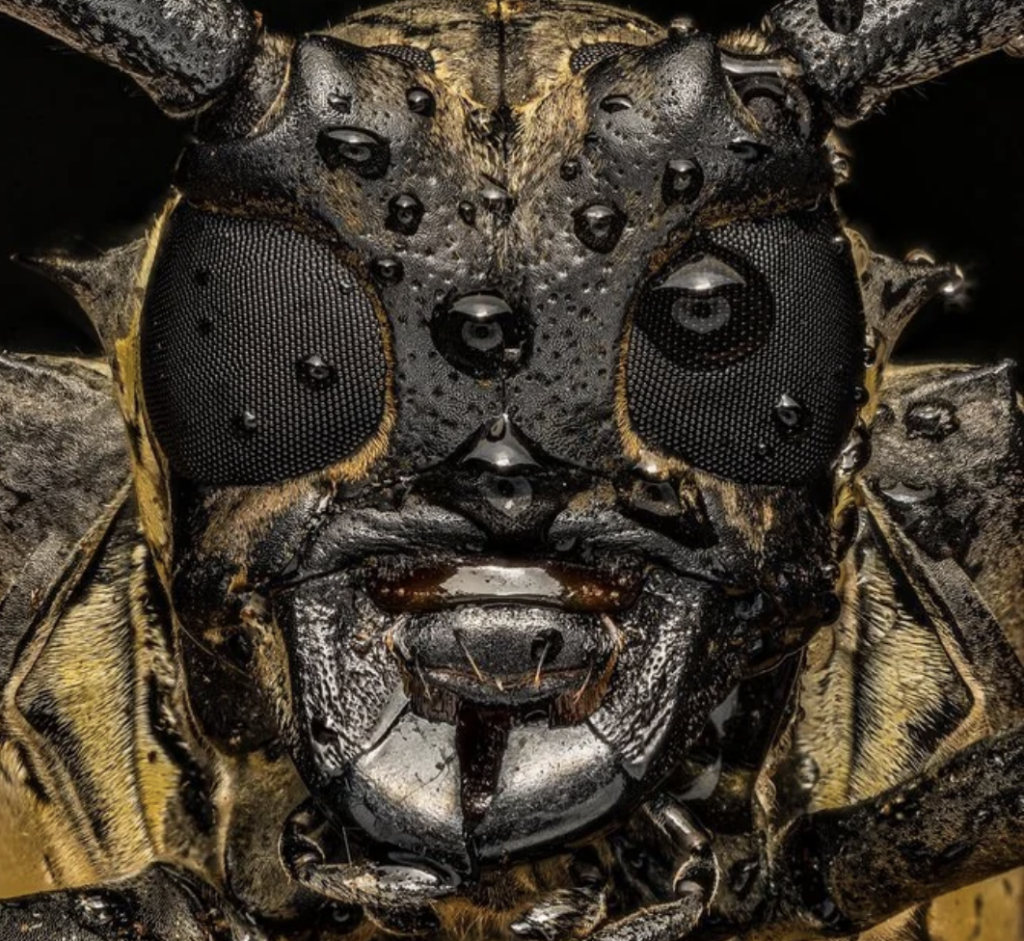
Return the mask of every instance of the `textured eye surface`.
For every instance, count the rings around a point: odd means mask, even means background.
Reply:
[[[716,475],[747,483],[796,484],[825,473],[849,432],[855,411],[855,392],[862,378],[864,325],[861,298],[847,243],[839,235],[838,223],[827,213],[814,213],[761,221],[736,223],[699,236],[645,285],[634,306],[626,358],[625,392],[632,429],[646,446],[674,455]]]
[[[147,410],[156,437],[177,474],[205,484],[258,484],[274,482],[320,469],[351,456],[381,428],[385,416],[388,367],[383,327],[369,295],[328,244],[271,223],[205,213],[183,204],[171,218],[150,283],[141,333],[142,378]]]

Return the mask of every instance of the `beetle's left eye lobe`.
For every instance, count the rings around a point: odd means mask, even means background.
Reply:
[[[711,254],[699,253],[653,284],[644,292],[637,309],[636,324],[670,361],[690,369],[715,369],[746,359],[763,345],[771,329],[774,316],[771,294],[763,280],[738,261],[730,262]]]
[[[269,222],[205,213],[184,203],[171,217],[150,282],[141,329],[142,381],[147,413],[154,433],[175,472],[190,480],[208,485],[267,484],[319,470],[351,457],[380,431],[385,421],[388,375],[385,328],[369,294],[329,244]]]

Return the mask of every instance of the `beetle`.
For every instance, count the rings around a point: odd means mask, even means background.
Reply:
[[[1022,428],[1012,366],[898,368],[889,358],[903,328],[929,297],[961,286],[956,267],[880,256],[844,224],[833,193],[845,162],[834,129],[865,117],[891,93],[993,50],[1020,51],[1024,9],[1010,0],[783,1],[759,29],[710,38],[684,18],[663,29],[637,15],[585,3],[395,2],[297,39],[275,34],[234,0],[145,5],[119,0],[0,0],[0,8],[129,73],[167,114],[196,121],[167,202],[145,237],[93,260],[54,256],[34,263],[73,291],[104,341],[103,361],[9,355],[0,360],[3,520],[0,530],[0,894],[0,928],[10,936],[208,938],[407,935],[658,941],[684,937],[934,937],[998,931],[1019,907],[1021,862]]]

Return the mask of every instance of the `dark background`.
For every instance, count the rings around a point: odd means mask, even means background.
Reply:
[[[841,202],[851,221],[881,250],[900,255],[917,246],[963,266],[970,283],[968,303],[954,308],[935,302],[910,329],[900,350],[905,357],[989,360],[1008,356],[1024,361],[1024,319],[1018,298],[1024,275],[1024,107],[1024,62],[998,53],[927,86],[898,94],[882,115],[844,134],[855,156],[853,183],[841,192]],[[186,129],[166,119],[128,79],[15,22],[0,19],[0,348],[95,351],[95,340],[82,314],[57,289],[6,260],[12,252],[34,253],[53,247],[103,249],[137,232],[160,203]],[[346,0],[265,0],[259,5],[271,27],[283,30],[314,28],[357,8]],[[768,7],[750,0],[692,0],[675,12],[692,14],[703,28],[714,31],[756,22]],[[634,8],[663,20],[663,4],[633,3]]]

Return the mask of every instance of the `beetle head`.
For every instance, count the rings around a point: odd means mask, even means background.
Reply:
[[[690,788],[679,763],[734,685],[794,650],[835,610],[834,466],[854,424],[863,372],[864,315],[851,250],[831,202],[832,177],[821,118],[782,61],[725,50],[698,32],[661,33],[640,20],[575,8],[586,41],[573,50],[555,45],[549,18],[506,27],[540,68],[496,82],[496,56],[479,13],[478,64],[463,63],[439,29],[413,47],[395,45],[368,20],[295,43],[280,87],[254,128],[228,105],[207,117],[181,163],[177,197],[159,228],[127,375],[140,375],[140,454],[150,453],[155,492],[166,500],[165,557],[194,712],[207,734],[227,751],[285,742],[316,799],[337,823],[359,825],[371,847],[426,857],[462,872],[588,833],[661,784]]]

